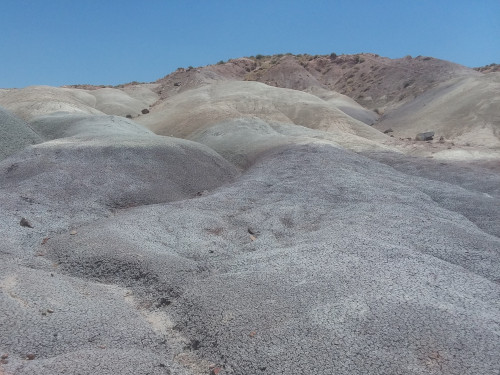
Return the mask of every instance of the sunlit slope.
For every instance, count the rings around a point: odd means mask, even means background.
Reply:
[[[270,121],[293,124],[324,131],[337,131],[347,133],[371,140],[384,140],[386,136],[362,122],[347,115],[334,105],[313,95],[299,91],[287,89],[282,89],[255,82],[244,82],[230,81],[205,86],[187,91],[166,99],[155,106],[147,116],[142,116],[136,120],[158,134],[169,135],[184,137],[212,124],[232,119],[241,118],[256,117],[266,121]]]
[[[385,115],[374,127],[380,130],[393,129],[395,137],[410,137],[414,138],[417,133],[434,130],[436,139],[442,136],[446,139],[455,141],[462,144],[479,145],[493,147],[500,147],[500,73],[491,73],[486,75],[453,79],[434,88],[424,93],[412,101]]]

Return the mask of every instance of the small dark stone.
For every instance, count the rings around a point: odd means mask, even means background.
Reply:
[[[386,130],[385,129],[384,134],[392,133],[394,131],[392,130],[394,129],[390,128]]]
[[[426,132],[417,134],[416,138],[414,139],[417,141],[428,141],[433,140],[434,134],[436,134],[432,131],[428,131],[430,132]]]
[[[27,202],[31,204],[34,203],[34,199],[29,197],[24,196],[20,196],[21,198],[22,199]]]
[[[131,119],[132,117],[132,115],[128,114],[127,113],[126,118],[127,118]]]
[[[15,163],[11,165],[7,168],[7,172],[11,172],[15,170],[18,166],[18,165],[19,164]]]
[[[186,350],[196,351],[197,350],[200,348],[200,344],[201,344],[199,340],[194,339],[190,341],[190,343],[186,346],[183,348]]]
[[[32,353],[28,354],[27,353],[26,358],[28,360],[34,360],[36,356],[35,354],[30,354]]]
[[[6,359],[10,356],[7,354],[3,354],[0,358],[1,359]]]
[[[149,110],[147,109],[142,109],[141,113],[144,114],[148,114],[149,112]]]
[[[181,82],[176,82],[175,81],[174,86],[179,87],[177,86],[181,86]]]
[[[191,346],[193,350],[198,350],[200,346],[200,341],[196,340],[192,340],[191,342]]]
[[[33,227],[29,221],[25,218],[23,216],[20,221],[20,225],[24,227],[33,228]]]
[[[170,305],[171,303],[172,302],[168,299],[164,297],[158,299],[156,303],[156,307],[158,308]]]

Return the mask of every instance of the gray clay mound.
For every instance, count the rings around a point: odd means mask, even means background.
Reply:
[[[64,112],[94,114],[104,114],[95,108],[96,102],[96,98],[87,92],[86,90],[45,86],[31,86],[21,89],[12,89],[0,91],[0,105],[9,110],[19,117],[26,121],[30,121],[35,118],[56,112]]]
[[[102,112],[107,114],[123,116],[130,115],[134,117],[141,114],[142,109],[146,109],[157,100],[157,96],[152,91],[145,88],[139,89],[141,88],[130,89],[126,92],[118,89],[108,88],[101,89],[88,91],[92,95],[96,98],[96,108]]]
[[[116,285],[142,317],[129,330],[130,337],[121,343],[112,338],[117,334],[109,330],[94,342],[82,344],[85,349],[101,354],[100,342],[104,341],[106,350],[136,350],[135,342],[140,340],[146,353],[168,353],[174,365],[185,367],[195,374],[210,374],[210,363],[226,374],[284,373],[345,374],[497,374],[500,370],[499,352],[500,300],[500,239],[484,231],[458,211],[461,206],[450,201],[443,205],[435,200],[432,191],[461,192],[459,200],[475,202],[476,192],[436,181],[410,177],[387,166],[327,144],[310,144],[281,147],[259,158],[238,181],[199,198],[126,210],[111,218],[80,228],[75,236],[64,235],[52,237],[43,248],[47,258],[58,264],[58,277],[77,277],[97,286]],[[79,358],[79,353],[64,349],[82,342],[80,333],[62,345],[56,339],[40,350],[40,362],[66,350],[66,358]],[[2,344],[12,346],[14,353],[26,349],[32,340],[24,338],[14,343],[9,339]],[[150,341],[142,338],[140,330],[146,320],[157,336]],[[117,327],[128,324],[127,314],[114,312]],[[72,314],[61,311],[57,324],[70,321]],[[144,374],[146,365],[138,362],[134,370]],[[27,319],[22,322],[37,332],[36,323]],[[101,291],[88,298],[97,300],[105,297]]]
[[[91,137],[114,136],[140,136],[155,135],[151,131],[136,123],[123,117],[113,116],[79,114],[59,112],[37,118],[30,123],[31,127],[46,140],[50,140],[69,137]]]
[[[332,106],[334,106],[351,117],[368,125],[374,124],[378,120],[379,115],[373,111],[365,108],[355,101],[347,96],[334,91],[324,89],[320,87],[312,87],[306,91],[325,101]]]
[[[374,141],[351,134],[332,130],[327,132],[293,124],[271,121],[265,121],[256,117],[247,117],[228,120],[205,127],[189,135],[187,139],[201,143],[213,149],[227,160],[240,168],[246,169],[258,158],[270,150],[292,144],[322,143],[329,144],[335,147],[343,147],[355,150],[388,151],[392,149]]]
[[[213,125],[189,136],[189,139],[203,144],[213,149],[226,159],[240,168],[246,169],[263,153],[272,149],[292,142],[292,137],[282,134],[274,129],[271,125],[260,119],[256,118],[241,118],[227,121]],[[294,137],[293,141],[297,141],[300,137]],[[305,134],[307,128],[301,127]],[[294,125],[286,125],[291,127]]]
[[[411,156],[389,152],[366,152],[364,154],[410,176],[414,176],[415,183],[419,183],[422,191],[431,196],[434,201],[463,215],[484,231],[500,238],[500,181],[499,164],[496,160],[497,170],[484,167],[480,162],[449,161],[445,162],[437,162],[431,159]],[[428,180],[442,181],[440,185],[427,184]],[[463,189],[457,189],[458,185]]]
[[[0,374],[79,374],[83,375],[108,374],[166,374],[165,368],[175,369],[175,364],[170,363],[168,350],[139,311],[130,307],[130,302],[124,297],[127,293],[126,289],[113,286],[107,286],[57,274],[49,271],[35,270],[31,267],[14,267],[14,263],[7,257],[0,265],[1,282],[0,304],[2,313],[0,324],[2,328],[1,349],[4,354],[4,345],[8,343],[9,349],[8,366],[11,370]],[[156,353],[151,350],[144,350],[144,346],[151,348],[155,346],[162,347],[165,353]],[[12,323],[8,328],[5,324],[6,320]],[[26,360],[32,355],[34,360]]]
[[[27,149],[3,161],[0,165],[0,184],[2,193],[0,197],[0,211],[5,222],[0,231],[6,235],[5,250],[11,252],[13,243],[39,241],[37,237],[19,238],[26,229],[19,225],[20,217],[25,217],[34,228],[29,233],[45,236],[52,231],[67,230],[71,226],[111,215],[113,209],[191,198],[204,191],[212,189],[233,179],[237,174],[236,168],[207,147],[193,142],[157,136],[133,137],[120,136],[91,139],[67,138],[46,142]]]
[[[29,125],[6,110],[0,107],[0,160],[1,160],[14,153],[23,149],[28,146],[42,142],[42,139],[31,129]]]

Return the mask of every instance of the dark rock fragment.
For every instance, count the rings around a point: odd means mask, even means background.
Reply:
[[[20,221],[20,225],[24,227],[33,228],[33,226],[31,224],[26,218],[22,217]]]
[[[414,139],[417,141],[426,141],[433,140],[433,139],[435,132],[431,131],[427,132],[417,134],[416,138]]]

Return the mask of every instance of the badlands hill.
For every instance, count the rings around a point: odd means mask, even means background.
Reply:
[[[419,56],[414,58],[409,56],[399,59],[389,59],[373,54],[364,53],[355,55],[312,56],[307,54],[295,56],[290,54],[233,59],[223,63],[197,68],[182,68],[151,84],[128,84],[118,88],[137,98],[130,91],[146,87],[154,92],[158,97],[151,110],[158,117],[162,116],[159,112],[166,107],[165,101],[187,91],[197,96],[193,90],[219,83],[254,81],[264,83],[272,93],[271,87],[291,89],[307,93],[320,99],[329,111],[334,108],[357,120],[383,131],[392,129],[394,138],[414,138],[417,133],[434,130],[436,139],[441,137],[462,145],[490,146],[494,148],[500,147],[498,130],[500,122],[500,106],[498,102],[499,84],[499,73],[495,71],[496,64],[474,69],[430,57]],[[132,118],[142,115],[138,107],[125,106]],[[107,113],[123,115],[124,111],[108,109]],[[137,122],[153,123],[151,118],[140,118]],[[256,116],[265,116],[257,107]],[[103,95],[103,89],[97,89],[98,95]],[[83,86],[93,91],[97,87]],[[234,92],[232,100],[246,101],[237,99]],[[249,91],[254,90],[255,86],[248,86]],[[303,103],[294,99],[290,103]],[[436,107],[428,106],[429,101]],[[478,108],[466,108],[474,105]],[[246,88],[240,91],[247,92]]]
[[[39,86],[0,90],[0,293],[0,374],[274,374],[291,373],[338,374],[500,374],[500,104],[500,74],[489,69],[476,70],[428,57],[390,59],[371,54],[331,56],[285,55],[245,57],[205,67],[180,69],[153,83],[132,83],[110,88],[85,85],[58,87]],[[433,140],[415,141],[417,133],[435,132]]]

